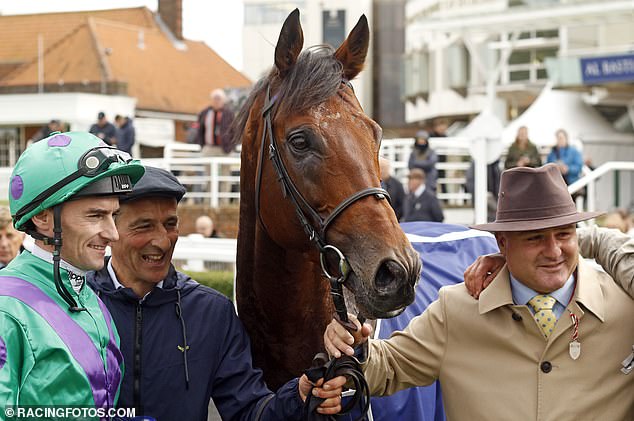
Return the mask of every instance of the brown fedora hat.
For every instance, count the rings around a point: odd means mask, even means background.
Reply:
[[[475,229],[494,232],[523,231],[536,230],[568,225],[599,216],[606,212],[578,212],[558,167],[554,164],[547,164],[539,168],[519,167],[507,170],[502,173],[500,185],[496,220],[492,223],[472,225],[470,227]]]

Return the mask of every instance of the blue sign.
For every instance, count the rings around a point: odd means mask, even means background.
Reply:
[[[625,55],[587,58],[581,58],[582,79],[584,84],[592,84],[608,82],[629,81],[634,81],[634,54],[629,54]]]

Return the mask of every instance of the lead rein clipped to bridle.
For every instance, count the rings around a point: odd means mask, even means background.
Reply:
[[[271,112],[277,97],[270,98],[270,84],[266,90],[265,102],[262,111],[262,117],[265,125],[262,133],[259,164],[256,178],[255,201],[256,212],[262,227],[266,232],[266,227],[260,213],[260,190],[267,135],[270,141],[268,156],[281,184],[283,196],[290,199],[295,208],[295,212],[309,240],[314,243],[320,254],[320,261],[324,276],[328,278],[330,285],[330,292],[336,312],[336,320],[352,333],[357,330],[356,325],[349,320],[343,292],[343,286],[351,271],[348,261],[341,251],[336,247],[327,243],[325,237],[328,226],[348,207],[364,197],[373,195],[379,200],[390,199],[389,193],[385,189],[377,187],[368,187],[353,194],[336,206],[324,220],[312,207],[298,190],[290,177],[279,153],[272,125]],[[330,360],[322,353],[315,355],[312,367],[305,372],[313,382],[323,377],[324,382],[343,374],[354,383],[355,392],[351,400],[339,414],[348,413],[359,404],[361,413],[359,420],[364,420],[369,409],[369,389],[357,358],[348,356]],[[315,397],[310,393],[304,405],[304,419],[320,420],[335,419],[315,412],[323,400]],[[338,266],[339,274],[334,276],[327,271],[326,256],[327,252],[334,252],[339,260]],[[305,212],[307,211],[311,219],[319,224],[319,228],[315,229]],[[367,342],[358,351],[367,356]],[[351,86],[348,80],[341,80],[346,86]],[[363,318],[359,317],[360,323],[364,322]]]

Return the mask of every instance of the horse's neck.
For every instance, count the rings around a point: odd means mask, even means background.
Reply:
[[[238,245],[237,297],[240,317],[251,339],[254,363],[258,367],[263,369],[266,382],[274,390],[309,367],[315,354],[323,350],[323,333],[327,324],[332,318],[332,306],[327,282],[319,276],[315,253],[302,253],[285,250],[271,241],[265,233],[260,231],[253,220],[241,218],[241,224]],[[252,231],[246,234],[249,227]]]
[[[259,231],[254,245],[253,267],[250,275],[252,288],[257,292],[257,300],[266,312],[263,316],[270,322],[280,326],[310,327],[326,323],[332,318],[328,282],[322,277],[318,259],[318,254],[311,249],[303,252],[284,249],[272,242],[264,232]]]

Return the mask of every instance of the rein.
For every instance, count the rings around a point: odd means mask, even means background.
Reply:
[[[274,134],[272,125],[271,112],[277,97],[270,98],[270,83],[266,90],[265,102],[262,111],[262,115],[265,126],[262,134],[260,155],[256,181],[255,202],[256,210],[260,223],[266,232],[266,228],[260,213],[260,193],[263,164],[267,137],[270,141],[268,148],[268,157],[272,163],[282,188],[283,196],[289,199],[294,206],[296,214],[309,240],[314,243],[320,254],[320,261],[323,274],[330,280],[331,294],[337,315],[341,324],[350,330],[355,331],[356,327],[348,318],[346,306],[342,288],[351,272],[351,268],[347,259],[339,249],[326,241],[326,232],[330,224],[344,211],[355,202],[367,196],[374,196],[377,200],[390,199],[389,194],[385,189],[374,187],[369,187],[354,193],[338,204],[325,219],[309,204],[293,182],[279,153],[279,146]],[[326,267],[326,254],[330,252],[334,253],[339,260],[338,266],[339,274],[330,274]],[[345,84],[351,88],[349,81],[341,80]],[[317,222],[317,227],[311,224],[311,220]]]

